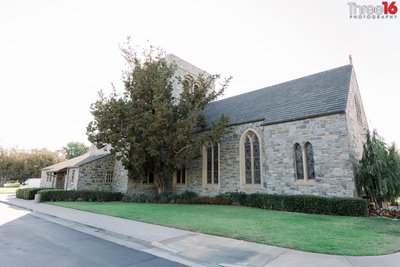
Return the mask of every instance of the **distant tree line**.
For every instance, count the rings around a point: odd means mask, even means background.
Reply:
[[[64,159],[56,152],[52,152],[46,149],[21,150],[15,149],[7,149],[0,147],[0,186],[3,186],[4,183],[9,180],[16,180],[22,182],[28,178],[33,177],[40,177],[42,168],[52,165],[59,162]]]

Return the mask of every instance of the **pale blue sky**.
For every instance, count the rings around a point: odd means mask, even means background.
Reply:
[[[348,55],[352,54],[357,77],[370,127],[376,127],[386,141],[400,144],[399,105],[400,17],[393,20],[349,20],[348,1],[333,0],[323,1],[229,1],[207,0],[129,1],[113,0],[107,1],[1,0],[0,5],[0,146],[26,148],[40,148],[59,149],[70,141],[86,141],[86,127],[91,118],[89,110],[90,104],[95,101],[99,90],[110,91],[112,82],[122,91],[120,78],[124,65],[118,46],[125,41],[126,36],[132,36],[134,44],[145,45],[148,39],[150,44],[161,46],[169,53],[173,53],[210,73],[218,73],[234,77],[224,97],[235,95],[307,75],[348,64]],[[375,0],[353,1],[359,4],[380,4]]]

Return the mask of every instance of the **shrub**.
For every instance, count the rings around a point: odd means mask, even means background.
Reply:
[[[175,202],[179,195],[175,193],[169,192],[162,192],[164,193],[160,193],[154,197],[154,202],[162,203],[166,203]]]
[[[123,202],[128,202],[143,203],[154,202],[154,197],[142,194],[138,194],[140,195],[124,195],[122,199]]]
[[[189,191],[185,191],[183,192],[178,195],[178,199],[181,200],[189,200],[198,198],[198,194],[194,192]]]
[[[226,199],[215,197],[196,197],[198,198],[186,199],[180,199],[176,200],[176,203],[181,204],[198,204],[217,205],[231,205],[232,203],[232,201]]]
[[[50,201],[73,201],[77,200],[80,201],[84,200],[89,201],[120,201],[122,198],[122,193],[118,192],[101,191],[87,190],[67,190],[50,189],[46,190],[40,190],[41,198],[41,202]]]
[[[160,193],[154,196],[152,196],[141,194],[125,195],[122,200],[122,201],[126,202],[147,203],[183,203],[187,200],[197,199],[198,197],[199,196],[195,193],[190,191],[184,191],[184,192],[177,194],[178,193],[166,192]]]
[[[241,192],[229,192],[218,195],[217,197],[232,201],[233,204],[239,204],[244,206],[274,210],[305,213],[333,215],[350,216],[368,216],[368,207],[367,203],[364,199],[339,197],[325,197],[309,195],[281,195],[260,193],[248,194]]]
[[[247,199],[246,206],[263,208],[267,209],[284,211],[317,214],[319,214],[349,216],[368,216],[368,206],[365,200],[356,198],[326,197],[307,195],[280,195],[258,194],[250,194]]]
[[[30,200],[34,199],[35,194],[42,190],[46,189],[48,188],[21,188],[16,190],[16,197],[19,198],[23,199]]]
[[[325,197],[309,195],[281,195],[260,193],[248,194],[241,192],[228,192],[220,194],[214,197],[199,197],[195,192],[186,191],[179,194],[173,193],[162,193],[156,196],[137,195],[125,196],[123,200],[127,202],[150,203],[167,203],[190,204],[232,205],[240,205],[250,207],[259,208],[282,211],[316,214],[336,215],[347,216],[368,216],[368,206],[366,200],[358,198],[330,197]]]
[[[225,199],[235,204],[245,205],[245,204],[247,200],[247,194],[243,192],[227,192],[218,195],[215,197]]]

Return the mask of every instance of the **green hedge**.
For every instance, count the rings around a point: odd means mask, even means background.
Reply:
[[[305,213],[347,216],[368,216],[368,206],[366,200],[359,198],[331,197],[325,197],[309,195],[281,195],[260,193],[248,194],[241,192],[228,192],[212,197],[200,197],[195,193],[187,191],[179,194],[166,192],[155,196],[141,195],[125,195],[122,200],[127,202],[150,203],[167,203],[190,204],[208,204],[237,205],[274,210]]]
[[[122,193],[118,192],[101,191],[87,190],[65,190],[50,189],[46,190],[40,190],[41,198],[41,202],[50,201],[120,201],[122,198]]]
[[[21,188],[16,190],[16,197],[19,198],[23,199],[30,200],[34,199],[35,194],[37,194],[37,192],[48,188]]]
[[[227,199],[244,206],[260,208],[283,211],[319,214],[349,216],[368,216],[368,205],[366,200],[359,198],[331,197],[326,197],[307,195],[281,195],[257,193],[251,194],[247,194],[239,192],[231,192],[227,193],[221,194],[216,197]]]
[[[126,202],[147,203],[182,203],[185,201],[194,199],[198,199],[199,197],[196,193],[189,191],[185,191],[181,193],[179,193],[165,192],[157,194],[158,195],[152,196],[142,194],[124,195],[122,199],[122,201]]]

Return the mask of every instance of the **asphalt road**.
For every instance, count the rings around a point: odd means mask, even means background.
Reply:
[[[105,266],[126,267],[137,266],[161,266],[166,267],[179,266],[183,265],[163,259],[147,253],[124,247],[108,241],[41,219],[30,215],[28,211],[10,206],[0,203],[0,266],[2,267],[55,266],[59,267],[66,266],[76,267],[81,266],[87,267],[94,266],[98,267]]]

